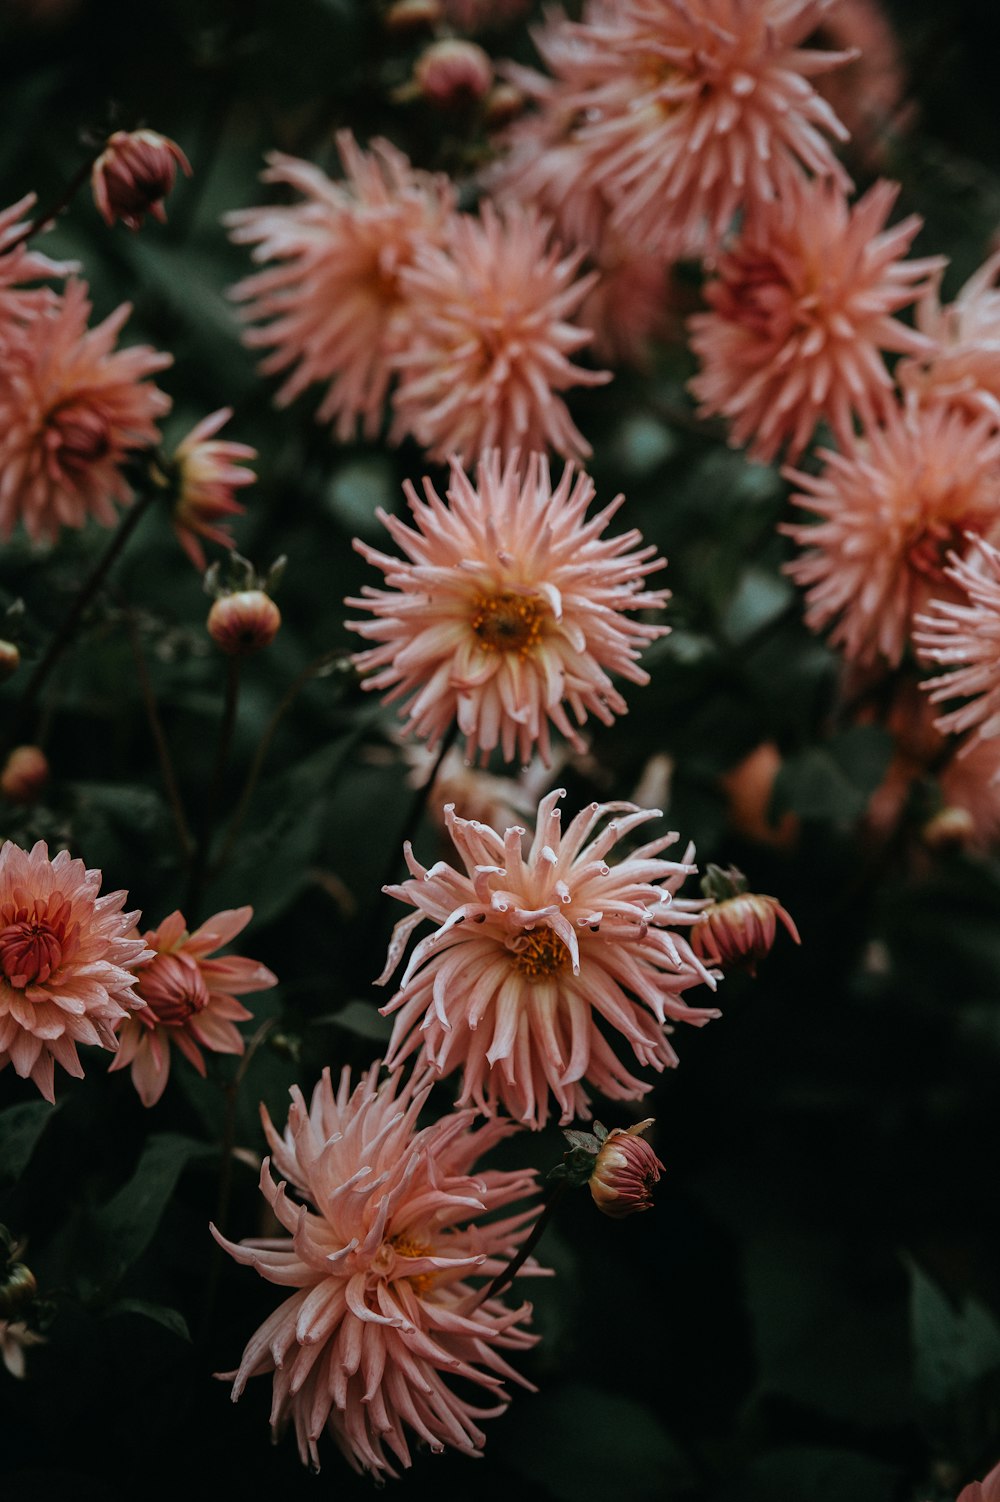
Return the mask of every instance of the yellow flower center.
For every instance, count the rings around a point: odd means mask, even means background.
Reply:
[[[391,1244],[398,1258],[421,1258],[432,1254],[434,1248],[429,1244],[424,1244],[404,1235],[399,1235],[391,1238]],[[434,1281],[434,1273],[425,1272],[409,1278],[410,1282],[418,1296],[426,1294]],[[406,1276],[405,1270],[397,1266],[395,1270],[398,1276]]]
[[[565,944],[551,928],[545,927],[524,935],[514,956],[514,967],[531,981],[547,978],[561,970],[569,958],[569,952]]]
[[[484,652],[516,652],[523,657],[536,646],[540,640],[547,608],[540,597],[506,591],[493,595],[479,595],[475,597],[471,622],[472,628]]]

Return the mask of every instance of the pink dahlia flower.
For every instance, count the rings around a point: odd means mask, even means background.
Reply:
[[[848,133],[808,80],[849,60],[851,54],[802,48],[801,44],[829,7],[822,0],[679,0],[592,0],[578,25],[557,19],[539,41],[547,62],[558,70],[553,102],[562,117],[573,119],[569,140],[579,148],[577,178],[601,190],[612,207],[612,223],[632,244],[670,256],[689,253],[707,234],[712,241],[725,233],[738,211],[750,212],[772,201],[808,171],[845,189],[851,185],[825,137],[844,140]]]
[[[881,658],[895,666],[901,661],[909,640],[913,615],[943,591],[948,594],[947,557],[968,531],[988,534],[1000,525],[1000,437],[985,416],[971,422],[963,413],[940,406],[925,409],[912,404],[903,409],[890,407],[885,427],[874,427],[862,438],[851,441],[843,455],[820,449],[826,467],[816,476],[790,469],[786,476],[803,489],[791,499],[822,518],[818,523],[782,527],[805,551],[786,570],[806,591],[806,622],[815,631],[832,628],[829,639],[850,660],[866,666]]]
[[[973,412],[985,411],[1000,419],[1000,287],[996,286],[1000,272],[1000,251],[991,256],[964,285],[953,302],[942,307],[939,296],[940,276],[919,302],[916,312],[917,326],[932,343],[922,357],[901,361],[897,373],[901,384],[927,400],[943,400]]]
[[[273,1157],[262,1165],[261,1190],[286,1235],[234,1244],[212,1230],[224,1249],[269,1280],[293,1291],[250,1339],[235,1377],[234,1401],[251,1376],[273,1372],[272,1428],[276,1436],[291,1420],[303,1462],[319,1468],[318,1440],[326,1427],[355,1469],[395,1475],[394,1464],[411,1465],[408,1430],[437,1453],[449,1446],[475,1456],[485,1441],[478,1421],[503,1411],[505,1377],[529,1386],[509,1365],[503,1352],[526,1349],[536,1341],[524,1328],[531,1305],[512,1309],[482,1293],[512,1258],[538,1208],[476,1222],[535,1192],[534,1171],[472,1170],[477,1157],[515,1129],[510,1122],[492,1121],[473,1131],[474,1112],[456,1112],[418,1130],[417,1119],[430,1087],[412,1076],[403,1084],[399,1072],[379,1083],[377,1062],[351,1091],[350,1071],[344,1070],[335,1094],[327,1069],[308,1104],[295,1086],[286,1131],[280,1135],[262,1108],[264,1128]],[[476,1404],[469,1386],[485,1389],[488,1407]],[[468,1279],[488,1280],[478,1290]]]
[[[235,543],[224,520],[230,516],[243,514],[245,508],[236,501],[233,492],[254,482],[256,476],[240,462],[257,458],[256,450],[245,444],[217,439],[216,435],[232,415],[232,408],[223,408],[206,417],[191,430],[177,448],[173,457],[174,482],[176,486],[173,523],[180,544],[196,568],[203,572],[207,562],[198,536],[231,549]]]
[[[545,1126],[554,1096],[563,1122],[590,1115],[584,1079],[610,1099],[638,1099],[651,1088],[625,1070],[597,1021],[626,1038],[640,1064],[659,1070],[679,1062],[668,1040],[668,1018],[700,1025],[719,1015],[716,1009],[690,1008],[680,996],[693,985],[716,983],[684,938],[668,929],[697,922],[700,903],[672,902],[673,894],[693,867],[690,846],[680,864],[657,858],[678,836],[663,835],[609,866],[604,859],[618,842],[660,812],[625,803],[591,804],[561,833],[558,789],[541,800],[534,839],[525,855],[522,827],[508,828],[504,834],[446,811],[446,819],[465,871],[440,862],[427,871],[405,846],[410,879],[384,890],[416,910],[396,924],[381,984],[396,970],[411,932],[427,920],[435,929],[414,948],[397,991],[382,1012],[397,1014],[388,1057],[391,1068],[418,1051],[439,1075],[463,1069],[460,1102],[492,1114],[499,1105],[535,1129]]]
[[[969,553],[964,559],[954,556],[944,575],[957,587],[958,600],[932,599],[928,613],[917,617],[914,640],[922,657],[947,666],[951,670],[922,684],[930,693],[932,703],[963,697],[969,702],[937,719],[937,727],[944,732],[961,733],[972,729],[976,740],[1000,736],[1000,551],[980,536],[968,536]]]
[[[253,915],[251,906],[220,912],[189,934],[182,914],[177,910],[142,938],[153,955],[137,969],[137,993],[147,1005],[122,1023],[119,1032],[119,1050],[109,1072],[131,1066],[133,1083],[145,1107],[154,1106],[163,1094],[170,1072],[172,1043],[202,1076],[206,1073],[202,1048],[221,1053],[242,1054],[245,1042],[235,1023],[249,1020],[253,1015],[234,996],[268,989],[278,982],[270,969],[253,960],[232,955],[214,956],[212,952],[230,941],[245,928]]]
[[[572,321],[595,276],[576,277],[583,250],[565,254],[550,238],[550,222],[514,206],[502,214],[487,200],[478,218],[456,215],[447,247],[423,246],[400,277],[411,310],[410,334],[392,359],[399,382],[393,398],[395,441],[410,432],[434,460],[446,460],[455,455],[472,463],[488,448],[553,450],[565,457],[589,455],[590,447],[571,419],[560,393],[573,386],[598,386],[611,379],[610,372],[586,370],[568,358],[589,342],[590,334]]]
[[[36,199],[34,194],[29,194],[8,208],[0,211],[0,350],[25,321],[41,311],[51,308],[56,301],[56,294],[49,288],[27,290],[23,284],[54,276],[62,276],[75,269],[74,263],[58,263],[28,248],[23,238],[30,224],[20,216],[33,210]]]
[[[334,183],[316,166],[273,152],[262,180],[289,186],[302,196],[294,205],[246,209],[226,216],[234,241],[254,245],[254,261],[276,263],[240,282],[232,291],[252,327],[243,335],[247,346],[272,350],[260,367],[264,374],[287,373],[277,395],[278,406],[286,406],[315,381],[329,385],[316,417],[333,425],[338,440],[353,439],[359,421],[366,437],[373,438],[381,427],[390,380],[389,351],[409,339],[409,309],[400,278],[419,248],[442,244],[455,206],[454,190],[445,177],[414,170],[406,157],[386,141],[377,139],[366,153],[346,130],[336,140],[347,180]]]
[[[891,316],[924,291],[927,276],[944,264],[941,257],[902,261],[922,222],[913,214],[890,230],[882,230],[898,192],[898,185],[880,180],[853,206],[832,183],[797,181],[781,199],[751,217],[732,248],[720,256],[704,292],[712,310],[690,318],[691,345],[703,368],[690,384],[702,417],[721,413],[729,419],[732,446],[748,445],[750,456],[767,463],[787,444],[787,457],[793,461],[808,444],[821,417],[830,423],[842,448],[852,440],[854,415],[868,427],[885,416],[893,400],[893,384],[880,352],[926,353],[931,341]]]
[[[150,447],[159,437],[155,421],[169,409],[171,399],[145,378],[173,363],[170,356],[143,345],[116,351],[116,338],[131,309],[125,303],[95,328],[86,328],[90,310],[85,283],[72,280],[58,308],[31,321],[17,345],[7,352],[0,381],[0,537],[8,537],[19,519],[32,539],[54,541],[61,526],[82,527],[90,516],[106,527],[117,521],[114,503],[129,504],[133,494],[120,468],[135,451]]]
[[[584,745],[566,710],[582,725],[590,713],[607,725],[627,708],[607,672],[644,684],[649,676],[636,665],[640,650],[668,629],[629,619],[629,612],[664,606],[668,591],[645,589],[644,580],[664,563],[634,530],[606,540],[602,535],[624,498],[620,496],[587,522],[584,517],[595,490],[590,479],[568,465],[553,490],[546,461],[536,453],[522,469],[516,451],[503,465],[495,451],[480,462],[475,486],[453,459],[446,506],[426,479],[422,501],[408,482],[404,486],[415,525],[377,513],[407,559],[387,555],[356,539],[355,548],[384,573],[389,589],[368,589],[347,604],[371,611],[375,620],[347,622],[348,627],[376,645],[354,656],[369,689],[389,690],[389,700],[406,697],[407,728],[434,746],[457,719],[470,757],[501,747],[505,760],[529,761],[535,745],[548,762],[550,721],[577,749]]]
[[[84,1075],[76,1050],[80,1043],[116,1049],[115,1027],[143,1003],[135,990],[137,966],[151,955],[145,943],[133,933],[138,913],[121,911],[128,897],[124,890],[99,896],[101,875],[62,850],[50,861],[46,845],[39,841],[29,853],[8,842],[0,848],[0,1071],[10,1063],[21,1078],[31,1078],[47,1100],[54,1101],[53,1070],[55,1062],[76,1078]]]

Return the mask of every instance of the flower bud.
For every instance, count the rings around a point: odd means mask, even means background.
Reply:
[[[16,644],[4,639],[0,639],[0,682],[6,681],[16,672],[20,664],[20,653]]]
[[[801,941],[793,920],[775,897],[748,892],[746,878],[734,867],[725,870],[710,864],[702,883],[703,891],[711,900],[703,911],[701,921],[690,930],[690,942],[698,958],[726,966],[743,966],[754,976],[757,961],[766,957],[774,943],[779,919],[798,945]]]
[[[469,41],[451,38],[430,44],[415,64],[414,79],[420,94],[429,102],[441,109],[461,109],[479,101],[487,94],[493,82],[493,68],[489,57],[481,47]]]
[[[616,1127],[605,1137],[598,1153],[588,1182],[592,1198],[601,1211],[612,1218],[621,1218],[652,1207],[652,1187],[659,1179],[664,1166],[651,1147],[641,1136],[654,1121],[650,1118],[625,1130]]]
[[[92,169],[92,187],[97,208],[109,227],[119,218],[131,230],[140,229],[146,212],[162,222],[167,218],[161,202],[173,187],[178,163],[188,177],[192,169],[184,153],[176,143],[155,131],[143,129],[134,132],[116,131],[110,137]]]
[[[40,795],[49,780],[49,764],[42,750],[34,745],[22,745],[14,748],[10,753],[0,775],[0,790],[10,803],[27,805],[34,803]]]
[[[223,652],[232,656],[249,655],[269,645],[276,635],[281,624],[281,614],[272,599],[259,588],[223,595],[214,601],[208,616],[207,629],[212,639]]]

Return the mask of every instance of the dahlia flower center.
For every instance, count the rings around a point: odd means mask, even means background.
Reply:
[[[30,984],[43,984],[62,961],[64,934],[60,926],[53,928],[47,921],[37,919],[11,923],[0,931],[0,968],[8,983],[15,989],[23,989]]]
[[[540,597],[504,591],[493,595],[476,595],[471,625],[482,649],[487,652],[515,652],[523,656],[536,647],[540,641],[547,608]]]
[[[569,952],[565,944],[551,928],[545,927],[525,934],[516,942],[517,946],[514,955],[514,967],[531,981],[545,979],[561,970],[569,960]]]
[[[111,448],[111,436],[109,424],[104,414],[87,401],[68,401],[56,407],[49,413],[47,421],[47,441],[62,468],[74,472],[84,472],[91,466],[107,456]]]
[[[936,582],[943,579],[948,556],[951,551],[961,552],[964,528],[938,521],[929,523],[917,533],[908,550],[907,556],[910,568]]]
[[[157,1022],[167,1026],[183,1026],[191,1016],[204,1010],[209,1003],[209,993],[197,963],[189,956],[182,953],[157,954],[139,973],[138,993],[143,997]]]
[[[385,1278],[407,1279],[418,1295],[425,1294],[433,1283],[434,1273],[424,1272],[412,1276],[407,1273],[405,1259],[419,1259],[432,1254],[433,1247],[401,1233],[388,1239],[382,1243],[372,1261],[372,1271]]]

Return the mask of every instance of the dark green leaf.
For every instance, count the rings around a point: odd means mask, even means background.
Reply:
[[[941,1290],[912,1262],[908,1262],[911,1279],[911,1315],[914,1356],[914,1378],[918,1393],[928,1403],[937,1406],[962,1398],[975,1383],[992,1371],[1000,1370],[1000,1327],[987,1309],[973,1297],[954,1306]]]
[[[126,1314],[135,1314],[158,1323],[182,1340],[190,1342],[191,1338],[187,1322],[180,1312],[170,1307],[139,1299],[129,1298],[117,1301],[104,1311],[106,1318]]]
[[[10,1182],[16,1180],[27,1165],[42,1133],[57,1108],[44,1101],[30,1101],[9,1108],[0,1114],[0,1182]]]

